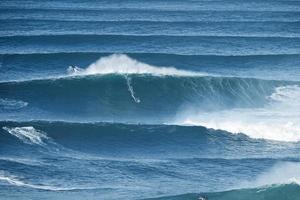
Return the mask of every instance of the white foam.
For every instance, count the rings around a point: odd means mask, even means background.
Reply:
[[[45,140],[49,139],[45,133],[41,131],[37,130],[33,127],[31,126],[27,126],[29,127],[16,127],[12,128],[4,127],[2,128],[7,131],[7,132],[21,140],[23,142],[27,144],[45,145]]]
[[[270,185],[273,184],[282,184],[295,183],[300,184],[300,163],[288,162],[281,162],[283,163],[278,163],[272,167],[272,168],[258,176],[253,184],[256,186]]]
[[[232,189],[249,188],[254,188],[261,187],[262,189],[266,188],[271,185],[279,185],[295,183],[293,184],[300,184],[300,163],[296,162],[278,162],[269,169],[263,172],[257,176],[254,180],[250,181],[243,181],[239,183],[237,187]]]
[[[20,109],[25,107],[29,104],[28,103],[23,101],[11,99],[1,99],[0,97],[0,107],[3,107],[5,109]]]
[[[101,58],[84,69],[76,66],[74,67],[70,66],[68,69],[68,73],[72,75],[82,75],[105,74],[149,74],[159,76],[167,75],[172,76],[197,76],[201,75],[202,76],[207,74],[184,70],[180,70],[173,67],[159,67],[153,66],[143,63],[131,58],[124,54],[112,54],[112,55]]]
[[[243,133],[253,138],[267,139],[272,140],[292,142],[300,141],[300,87],[296,85],[290,86],[278,87],[270,97],[266,97],[271,101],[268,105],[263,108],[249,109],[237,109],[206,113],[201,112],[194,114],[181,112],[176,120],[175,124],[192,125],[200,125],[209,128],[224,130],[233,133]]]
[[[283,103],[286,105],[289,104],[296,105],[300,105],[300,87],[297,85],[291,85],[289,86],[285,86],[277,87],[275,91],[270,97],[270,99],[271,99],[278,102]]]

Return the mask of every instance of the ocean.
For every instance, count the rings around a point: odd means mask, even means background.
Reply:
[[[168,0],[115,0],[111,1],[47,0],[1,0],[0,5],[0,199],[29,199],[33,200],[80,199],[96,200],[125,199],[149,200],[300,200],[300,0]]]

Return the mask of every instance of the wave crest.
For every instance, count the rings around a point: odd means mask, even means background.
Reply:
[[[106,74],[149,74],[159,76],[167,75],[172,76],[202,76],[206,74],[190,71],[184,70],[180,70],[173,67],[157,67],[153,66],[143,63],[131,58],[124,54],[112,54],[112,55],[100,58],[100,59],[90,65],[85,69],[80,68],[76,66],[72,67],[71,65],[68,69],[69,74],[74,75],[83,75]]]

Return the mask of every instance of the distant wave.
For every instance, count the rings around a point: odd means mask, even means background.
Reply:
[[[47,57],[54,56],[56,57],[61,56],[66,57],[73,56],[74,59],[80,56],[85,56],[83,57],[91,56],[94,58],[104,57],[112,55],[126,55],[131,58],[135,59],[140,58],[144,59],[148,58],[149,63],[150,62],[157,57],[161,59],[165,58],[169,59],[182,58],[177,60],[179,62],[183,59],[193,60],[197,57],[201,62],[201,59],[208,57],[209,58],[241,58],[239,59],[246,58],[260,58],[289,57],[296,57],[300,56],[300,54],[291,54],[287,53],[277,54],[262,54],[240,55],[207,55],[199,53],[200,54],[188,54],[162,53],[157,52],[151,53],[129,53],[131,52],[124,53],[102,52],[86,51],[68,52],[61,51],[63,52],[52,52],[46,53],[42,52],[32,53],[21,52],[11,53],[4,53],[0,54],[0,58],[5,59],[2,57],[8,58],[27,57],[38,58],[41,56]]]
[[[300,12],[294,11],[295,12],[287,11],[270,11],[266,12],[262,11],[247,10],[241,11],[182,11],[179,10],[175,11],[148,10],[130,9],[123,10],[117,9],[102,9],[101,11],[102,15],[99,16],[99,11],[92,9],[83,9],[77,8],[71,9],[64,8],[58,9],[40,8],[28,9],[12,8],[6,9],[0,8],[2,14],[0,18],[4,20],[9,19],[38,19],[42,20],[44,19],[59,20],[63,19],[68,20],[97,21],[101,20],[122,21],[134,20],[163,21],[171,22],[178,21],[193,21],[212,22],[216,21],[220,22],[224,21],[255,22],[266,22],[270,21],[289,22],[295,22],[300,20],[299,15]],[[43,14],[47,12],[47,15]]]
[[[40,36],[16,36],[0,37],[1,45],[0,53],[4,54],[13,53],[47,53],[70,52],[103,52],[112,51],[116,53],[128,52],[129,53],[169,53],[191,55],[197,54],[200,52],[204,55],[255,55],[260,54],[264,55],[275,54],[299,54],[299,45],[300,38],[266,37],[241,37],[237,36],[233,37],[203,36],[151,36],[121,35],[92,35],[88,36],[77,34],[79,35],[62,35]],[[251,42],[251,46],[244,46],[250,42]],[[78,41],[74,46],[74,40]],[[281,48],[276,47],[281,46]]]
[[[95,36],[105,35],[120,36],[178,36],[225,37],[255,37],[278,38],[299,38],[300,36],[297,30],[299,22],[232,22],[234,21],[212,22],[187,21],[177,22],[147,21],[135,20],[120,20],[115,21],[111,20],[86,21],[80,20],[64,20],[65,18],[58,20],[43,20],[31,19],[33,20],[10,19],[3,21],[4,25],[15,27],[13,29],[0,31],[0,38],[4,36],[66,36],[70,35]],[[36,26],[42,28],[31,30],[27,29],[31,26]],[[287,25],[289,29],[284,29]],[[222,32],[218,31],[223,28]],[[182,31],[182,29],[186,30],[188,31]],[[76,26],[76,31],[74,28]]]
[[[275,11],[288,11],[293,12],[298,11],[299,5],[295,4],[284,3],[275,1],[270,3],[269,1],[265,2],[257,1],[255,5],[251,2],[246,3],[241,1],[233,2],[223,2],[223,4],[217,4],[212,1],[205,2],[206,4],[202,2],[181,2],[173,1],[172,4],[166,4],[160,1],[151,1],[144,3],[137,1],[133,1],[130,5],[126,2],[116,2],[108,4],[101,2],[95,2],[88,4],[84,2],[77,3],[76,6],[72,4],[65,5],[63,2],[59,3],[49,3],[49,2],[45,5],[38,2],[34,4],[28,4],[16,5],[10,2],[4,2],[2,6],[3,9],[15,9],[19,8],[28,9],[49,9],[55,10],[59,9],[70,10],[80,10],[84,11],[95,10],[101,11],[110,10],[135,10],[146,11],[150,10],[163,11],[207,11],[213,12],[214,11],[262,11],[266,12]]]
[[[73,18],[55,18],[55,16],[48,17],[42,18],[45,16],[41,16],[34,18],[31,16],[25,16],[28,18],[20,18],[17,16],[8,19],[4,16],[0,16],[0,20],[5,20],[8,22],[36,22],[59,22],[87,22],[91,23],[95,22],[112,23],[138,23],[136,24],[143,23],[157,23],[176,24],[187,23],[191,24],[212,23],[212,24],[217,23],[249,23],[249,24],[253,23],[257,23],[257,24],[261,23],[270,24],[274,23],[283,24],[287,23],[288,24],[292,24],[300,22],[300,18],[298,21],[298,18],[289,20],[277,20],[267,19],[269,20],[255,19],[242,20],[234,19],[221,19],[217,20],[212,19],[205,21],[200,20],[202,19],[190,19],[192,18],[184,19],[177,19],[171,20],[158,18],[156,19],[138,19],[134,18],[128,19],[107,19],[99,18],[87,19],[82,16],[78,16],[78,18],[72,15]],[[49,11],[53,12],[53,10],[40,10],[36,9],[33,11]],[[57,12],[61,11],[63,12],[67,10],[57,10]],[[284,12],[279,12],[276,14],[284,14]],[[141,10],[139,13],[140,14],[144,13]],[[156,13],[155,11],[149,13]],[[250,11],[249,13],[256,13]],[[170,13],[176,13],[175,11]],[[240,12],[242,13],[246,13],[248,12]],[[119,12],[115,10],[111,10],[114,11]],[[53,15],[56,12],[54,11]],[[16,10],[10,11],[12,12]],[[80,12],[80,10],[77,11]],[[233,13],[235,12],[230,12]],[[275,13],[277,12],[272,12]]]

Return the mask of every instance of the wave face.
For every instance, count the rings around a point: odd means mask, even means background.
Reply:
[[[151,124],[151,118],[156,117],[158,121],[166,117],[174,116],[178,111],[194,106],[200,111],[205,111],[234,108],[257,107],[265,106],[270,101],[267,97],[273,94],[278,86],[287,86],[293,84],[288,82],[268,81],[253,79],[193,76],[194,77],[178,76],[154,76],[150,74],[110,74],[104,75],[82,76],[82,74],[97,73],[97,69],[88,68],[87,70],[80,70],[73,72],[81,76],[56,79],[51,79],[0,83],[0,88],[4,97],[7,99],[15,98],[29,103],[27,107],[14,110],[19,113],[21,118],[23,114],[31,119],[46,118],[52,118],[54,113],[56,119],[61,119],[61,117],[79,119],[100,119],[106,121],[118,120],[122,121],[126,120],[136,122],[142,122],[143,118],[149,119]],[[170,73],[171,69],[159,71],[153,73]],[[14,113],[13,109],[3,113],[7,117],[6,113]],[[175,74],[187,73],[175,70]],[[39,112],[31,113],[35,110],[39,110]],[[46,89],[47,93],[43,93]]]
[[[2,144],[30,148],[36,148],[55,147],[67,151],[62,147],[75,150],[82,152],[98,154],[107,157],[112,157],[117,156],[130,158],[141,157],[147,158],[164,157],[187,157],[194,158],[201,157],[218,158],[218,152],[211,149],[218,149],[223,152],[222,156],[226,158],[237,158],[241,159],[251,157],[264,157],[268,155],[277,158],[284,155],[284,145],[289,148],[289,144],[282,144],[283,146],[277,147],[278,142],[252,139],[243,134],[231,134],[221,131],[215,131],[204,127],[194,126],[160,125],[144,125],[108,123],[74,123],[58,122],[35,121],[31,122],[0,122],[1,129]],[[290,149],[286,148],[286,157],[293,156],[297,149],[297,144],[294,149]],[[276,151],[282,151],[277,155],[271,155]],[[118,146],[118,150],[113,151],[114,146]],[[235,151],[239,149],[239,155],[235,155]],[[239,142],[243,143],[244,147],[240,147]],[[160,151],[166,152],[160,156]],[[47,150],[53,150],[53,148],[47,148]],[[149,149],[147,152],[141,149]],[[156,146],[150,147],[155,144]]]
[[[113,1],[41,0],[31,1],[1,0],[0,7],[0,199],[75,199],[102,200],[121,199],[155,199],[242,200],[256,199],[261,200],[299,200],[300,160],[300,1],[264,0],[205,1],[155,0],[117,0]]]

